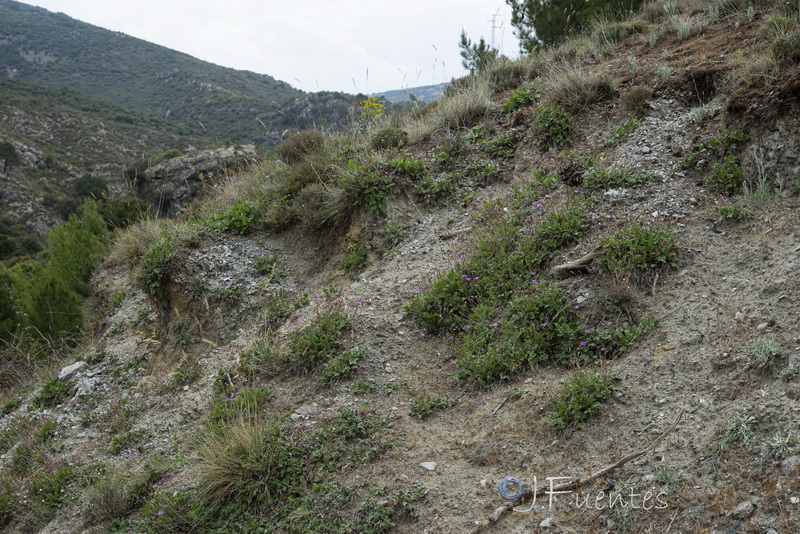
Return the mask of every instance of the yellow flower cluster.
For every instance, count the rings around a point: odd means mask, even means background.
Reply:
[[[378,98],[372,97],[361,102],[361,119],[368,124],[376,121],[384,114],[385,107]]]

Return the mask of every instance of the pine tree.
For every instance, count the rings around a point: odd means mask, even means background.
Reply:
[[[478,43],[473,43],[462,28],[459,46],[461,50],[462,64],[464,68],[468,69],[471,73],[484,71],[499,58],[499,51],[493,48],[486,43],[482,36]]]
[[[14,146],[8,142],[0,142],[0,159],[4,159],[3,173],[6,173],[9,166],[14,165],[18,166],[22,164],[22,160]]]

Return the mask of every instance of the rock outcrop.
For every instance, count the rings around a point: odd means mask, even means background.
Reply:
[[[173,215],[184,211],[186,201],[196,196],[205,183],[211,183],[226,175],[237,171],[257,161],[255,145],[236,146],[198,152],[188,155],[169,159],[147,169],[136,183],[138,195],[159,213]]]

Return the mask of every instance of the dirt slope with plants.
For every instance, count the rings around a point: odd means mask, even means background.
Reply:
[[[442,100],[397,124],[384,123],[377,102],[365,101],[356,131],[341,138],[303,132],[278,148],[278,157],[222,183],[192,209],[193,219],[148,221],[117,236],[112,253],[92,279],[93,327],[82,344],[51,366],[6,388],[0,434],[0,521],[8,532],[790,532],[800,527],[800,381],[800,234],[800,24],[796,5],[697,2],[653,3],[631,20],[604,24],[551,49],[455,82]],[[549,498],[547,477],[558,483],[600,475],[578,489]]]

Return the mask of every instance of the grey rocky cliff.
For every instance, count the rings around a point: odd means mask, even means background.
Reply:
[[[255,145],[237,145],[219,149],[199,152],[167,160],[147,169],[136,183],[138,195],[160,213],[173,215],[184,211],[186,201],[196,196],[205,183],[213,183],[228,173],[236,171],[253,163],[257,160]]]

